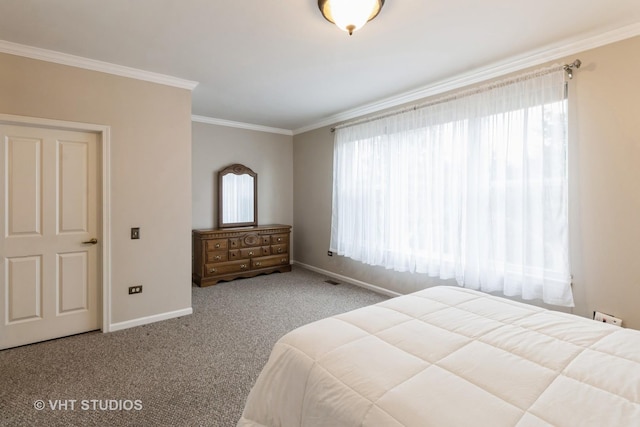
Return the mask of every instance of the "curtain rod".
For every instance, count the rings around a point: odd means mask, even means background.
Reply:
[[[469,89],[463,89],[455,93],[440,98],[387,112],[342,123],[335,126],[330,129],[332,133],[337,129],[345,128],[375,120],[393,116],[450,101],[504,86],[515,82],[537,77],[561,70],[565,71],[569,79],[573,79],[573,71],[581,66],[581,61],[578,59],[569,64],[559,65],[555,65],[545,68],[536,70],[494,82],[485,84],[481,86]]]

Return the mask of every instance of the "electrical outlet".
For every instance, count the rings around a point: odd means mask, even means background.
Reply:
[[[134,227],[136,228],[131,228],[131,239],[140,239],[140,228],[138,227]]]
[[[333,252],[329,250],[328,252],[327,250],[327,256],[331,256],[329,257],[333,256]]]
[[[622,319],[614,317],[614,316],[597,311],[594,311],[594,315],[593,319],[600,322],[611,324],[617,326],[621,326],[622,324]]]
[[[128,289],[130,295],[133,294],[137,294],[142,293],[142,285],[139,285],[135,286],[130,286]]]

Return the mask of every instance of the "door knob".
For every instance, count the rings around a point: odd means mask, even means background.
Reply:
[[[93,238],[87,241],[84,241],[81,243],[86,244],[97,244],[98,242],[99,241],[95,238]]]

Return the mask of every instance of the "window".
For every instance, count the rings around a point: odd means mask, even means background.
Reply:
[[[445,279],[455,278],[459,285],[485,291],[500,291],[509,296],[520,296],[525,299],[541,299],[550,304],[572,306],[568,248],[567,151],[567,106],[563,71],[529,75],[426,106],[337,129],[335,139],[331,250],[362,262],[400,271],[418,272]]]

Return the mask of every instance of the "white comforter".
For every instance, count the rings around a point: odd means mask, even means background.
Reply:
[[[439,426],[594,426],[601,427],[640,426],[640,331],[624,329],[575,316],[554,312],[461,288],[436,287],[316,322],[294,330],[279,340],[248,398],[239,426]]]

